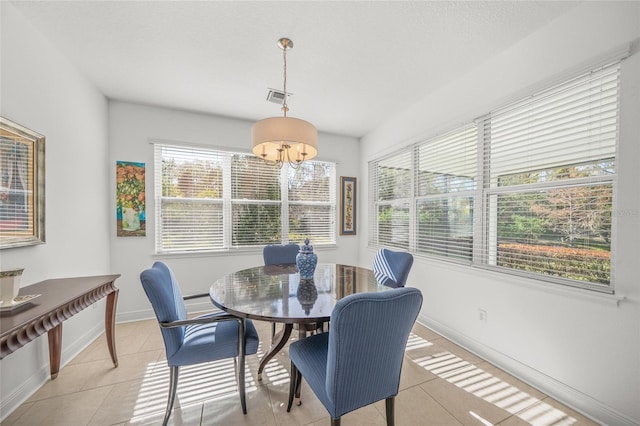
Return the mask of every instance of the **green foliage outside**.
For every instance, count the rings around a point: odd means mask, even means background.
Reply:
[[[221,164],[208,160],[196,159],[189,161],[179,163],[174,159],[169,160],[163,160],[162,164],[163,172],[162,193],[164,197],[193,198],[209,198],[218,199],[222,198],[223,193],[222,184],[222,168]]]
[[[610,253],[612,190],[611,184],[583,185],[549,187],[543,190],[525,190],[494,195],[490,210],[496,214],[497,224],[498,266],[565,278],[605,284],[610,283]],[[473,204],[460,204],[461,198],[451,197],[446,199],[419,202],[417,213],[417,250],[442,256],[451,256],[451,252],[471,260]],[[609,160],[595,162],[551,168],[501,176],[495,184],[501,187],[513,187],[550,182],[568,182],[579,179],[614,174],[614,163]],[[407,184],[406,177],[401,170],[382,169],[378,172],[389,178],[399,178],[385,183],[379,190],[378,201],[396,193]],[[397,217],[399,210],[383,205],[378,212],[379,235],[390,235],[398,226]],[[427,194],[440,193],[446,178],[449,182],[470,184],[465,177],[456,178],[424,173],[422,190]]]
[[[506,224],[506,228],[509,235],[517,235],[523,241],[527,243],[533,243],[538,240],[545,233],[545,220],[539,217],[534,217],[517,215],[512,217],[513,222],[509,224]]]
[[[497,265],[504,267],[552,276],[609,285],[610,281],[610,252],[587,249],[578,249],[565,247],[543,246],[524,244],[499,244]]]
[[[178,249],[183,245],[197,244],[199,238],[203,240],[201,249],[212,249],[212,240],[221,241],[223,182],[223,160],[217,157],[209,158],[196,156],[180,161],[168,157],[162,161],[162,194],[166,201],[164,211],[166,224],[163,228],[163,244],[165,248]],[[281,216],[282,216],[280,169],[267,164],[253,155],[232,154],[231,161],[232,246],[255,246],[281,242],[282,238]],[[289,198],[289,237],[290,241],[301,242],[308,237],[316,244],[331,243],[331,234],[325,230],[335,222],[335,213],[329,200],[331,188],[332,164],[309,162],[296,169],[290,169],[288,178]],[[303,203],[321,203],[314,206]],[[177,199],[186,199],[182,203]]]
[[[235,246],[247,246],[277,243],[281,242],[281,220],[280,205],[237,204],[233,206],[233,221],[232,244]]]

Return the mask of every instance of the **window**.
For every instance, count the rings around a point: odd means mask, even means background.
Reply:
[[[477,126],[468,126],[449,134],[417,146],[416,181],[416,251],[424,253],[467,261],[472,260],[473,227],[473,214],[477,167]]]
[[[45,137],[37,133],[0,116],[0,249],[40,244],[45,242],[45,229],[44,225],[45,211],[45,174],[44,170],[45,162]]]
[[[616,149],[618,129],[619,61],[584,74],[535,94],[528,98],[491,112],[471,125],[464,126],[446,135],[422,142],[382,159],[370,163],[371,198],[370,245],[401,247],[427,256],[529,276],[553,282],[608,292],[612,292],[611,255],[612,211],[616,169]]]
[[[618,127],[618,78],[619,68],[617,64],[596,70],[539,93],[528,99],[496,111],[483,120],[485,139],[484,149],[485,201],[489,232],[482,256],[485,264],[501,268],[559,278],[577,285],[581,282],[608,287],[610,283],[611,233],[611,217],[615,170],[616,142]]]
[[[226,250],[284,242],[301,242],[308,237],[316,245],[335,244],[335,163],[308,161],[296,170],[286,165],[281,169],[265,164],[262,160],[250,154],[181,146],[155,144],[156,194],[156,252],[163,253]]]
[[[287,185],[288,197],[288,207],[289,241],[303,241],[307,237],[316,244],[335,244],[336,190],[335,166],[332,162],[303,162],[297,169],[289,168]]]
[[[370,191],[370,199],[373,203],[370,213],[374,215],[370,219],[369,242],[374,245],[387,246],[408,249],[410,240],[410,209],[412,197],[412,150],[406,150],[378,161],[370,163],[369,174],[371,180]]]
[[[232,247],[262,245],[268,243],[279,243],[282,238],[281,213],[282,207],[280,185],[280,170],[276,167],[268,165],[261,159],[251,154],[233,154],[231,162],[231,174],[232,238]]]

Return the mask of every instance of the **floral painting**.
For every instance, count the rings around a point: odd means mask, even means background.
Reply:
[[[356,177],[341,177],[341,216],[340,235],[356,235]]]
[[[146,236],[145,198],[145,163],[116,161],[116,200],[117,236]]]

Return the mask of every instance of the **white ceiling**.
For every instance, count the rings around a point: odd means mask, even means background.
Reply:
[[[322,131],[361,137],[394,114],[534,32],[579,3],[566,1],[294,1],[11,1],[20,11],[109,98],[254,120],[281,114],[279,106],[265,100],[268,88],[282,89],[283,66],[282,53],[275,42],[282,36],[291,37],[295,46],[287,55],[287,87],[292,96],[289,115],[311,121]]]

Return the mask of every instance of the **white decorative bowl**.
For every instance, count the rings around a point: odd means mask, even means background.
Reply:
[[[20,280],[24,268],[16,268],[14,269],[0,271],[0,298],[1,302],[0,306],[5,307],[14,305],[14,300],[18,295],[20,287]]]

